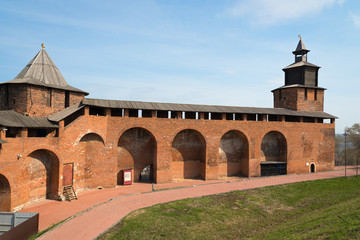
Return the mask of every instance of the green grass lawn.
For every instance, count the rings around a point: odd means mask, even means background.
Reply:
[[[98,239],[360,239],[360,178],[351,177],[321,180],[290,184],[243,191],[238,191],[192,199],[181,200],[138,210],[130,214],[119,223]]]

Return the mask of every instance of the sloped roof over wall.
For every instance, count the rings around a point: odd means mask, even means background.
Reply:
[[[55,64],[52,60],[47,53],[43,47],[37,54],[13,80],[2,83],[0,84],[16,84],[23,83],[35,85],[39,86],[48,87],[66,90],[84,93],[84,94],[88,95],[88,93],[77,88],[73,87],[68,84]]]
[[[37,128],[58,128],[58,126],[48,121],[47,118],[30,117],[24,116],[23,115],[18,113],[13,110],[7,110],[5,111],[0,111],[0,125],[6,127],[16,127]]]
[[[61,111],[49,116],[48,117],[47,119],[51,121],[58,122],[64,119],[74,113],[80,109],[81,109],[85,106],[84,105],[80,103],[69,107]]]
[[[134,101],[107,100],[101,99],[96,99],[86,98],[81,102],[85,105],[108,108],[138,109],[147,110],[156,110],[173,111],[196,112],[203,112],[226,113],[235,113],[258,114],[280,115],[291,116],[316,117],[321,118],[338,118],[325,112],[315,111],[297,111],[281,108],[269,108],[247,107],[228,106],[212,105],[183,104],[171,103],[144,102]]]

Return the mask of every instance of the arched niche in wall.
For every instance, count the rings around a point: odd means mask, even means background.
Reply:
[[[9,212],[12,210],[11,207],[11,191],[10,184],[8,180],[4,175],[0,174],[0,211],[4,211]]]
[[[262,140],[261,147],[262,160],[260,164],[261,166],[261,176],[283,175],[287,173],[287,143],[285,138],[283,134],[279,132],[275,131],[271,131],[264,136]]]
[[[104,177],[106,177],[104,173],[107,171],[105,162],[106,158],[104,141],[101,136],[95,133],[88,133],[82,137],[80,141],[80,145],[84,153],[84,160],[83,164],[85,185],[84,183],[84,188],[93,188],[102,187],[104,182]]]
[[[43,149],[39,149],[31,153],[26,157],[25,161],[29,175],[29,201],[40,199],[52,199],[59,200],[59,160],[55,153],[51,151]]]
[[[155,182],[156,178],[156,162],[157,146],[155,138],[152,133],[143,128],[137,127],[126,130],[121,136],[118,142],[118,157],[117,161],[118,175],[117,184],[122,184],[122,170],[132,169],[132,180],[135,182],[143,181],[144,182]]]
[[[172,143],[172,161],[171,166],[172,176],[173,180],[180,179],[205,179],[205,173],[206,143],[202,134],[195,130],[191,129],[186,129],[179,132],[175,137]]]
[[[264,161],[285,162],[287,161],[287,145],[286,140],[283,134],[279,132],[275,131],[271,131],[264,136],[262,140],[261,147],[262,157]]]
[[[234,176],[244,175],[247,176],[249,161],[249,146],[248,141],[246,137],[242,132],[235,130],[231,130],[224,134],[220,140],[219,149],[219,169],[218,171],[219,177]]]

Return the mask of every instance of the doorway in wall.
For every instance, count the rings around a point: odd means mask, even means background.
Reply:
[[[315,165],[316,164],[312,163],[310,165],[310,172],[313,173],[315,172]]]

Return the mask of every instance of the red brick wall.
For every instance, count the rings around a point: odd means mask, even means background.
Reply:
[[[47,198],[52,199],[58,199],[58,193],[57,189],[59,184],[59,165],[57,157],[48,152],[44,150],[38,150],[33,152],[24,160],[25,162],[26,171],[28,172],[28,178],[26,179],[29,183],[29,201],[33,201],[39,199],[43,199]]]
[[[323,111],[324,97],[324,90],[318,89],[316,91],[316,101],[315,98],[315,89],[307,88],[307,98],[305,98],[305,88],[285,88],[281,89],[273,91],[274,97],[274,108],[285,108],[293,110],[302,111]],[[281,93],[281,98],[279,97]]]
[[[30,116],[45,117],[49,115],[53,114],[65,109],[65,90],[57,89],[51,89],[51,107],[49,103],[48,105],[50,99],[49,94],[49,88],[34,86],[29,85],[28,89],[27,110]],[[69,106],[73,105],[80,102],[84,98],[84,94],[73,92],[69,92]]]
[[[6,178],[6,177],[0,174],[0,211],[10,211],[11,205],[11,191],[9,182]]]
[[[71,106],[75,104],[79,103],[84,99],[85,95],[84,93],[74,92],[70,92],[69,95],[70,99],[69,104]]]
[[[51,91],[51,99],[49,94],[50,88],[47,88],[33,85],[21,84],[9,84],[7,85],[0,85],[0,110],[9,110],[13,109],[17,112],[24,114],[29,114],[29,116],[45,117],[65,109],[65,90],[58,89],[52,88]],[[69,106],[73,105],[77,103],[81,102],[85,95],[83,93],[73,92],[69,92]],[[50,105],[50,98],[52,103]]]
[[[14,110],[22,113],[26,112],[26,106],[27,105],[23,104],[27,102],[27,86],[24,84],[3,84],[5,85],[0,85],[0,110]]]
[[[140,181],[140,174],[145,167],[150,166],[155,169],[156,165],[156,142],[152,134],[146,130],[141,128],[133,128],[126,131],[120,138],[117,144],[117,163],[118,171],[126,169],[133,169],[132,174],[132,181]]]
[[[248,165],[249,159],[249,147],[248,142],[245,135],[240,132],[236,131],[230,131],[223,135],[220,141],[219,150],[219,168],[218,173],[219,177],[222,177],[238,175],[248,175],[248,168],[245,166]]]
[[[182,130],[189,129],[196,130],[191,132],[198,132],[204,140],[204,161],[194,161],[197,165],[192,167],[205,179],[217,179],[223,175],[226,168],[240,167],[242,176],[260,176],[260,163],[263,159],[261,146],[264,136],[271,131],[280,132],[286,140],[287,148],[286,158],[288,173],[302,173],[309,172],[309,167],[306,163],[315,163],[317,172],[332,169],[334,165],[334,144],[335,124],[288,122],[247,121],[174,119],[111,117],[109,109],[106,116],[96,116],[88,115],[88,109],[85,109],[85,115],[78,118],[64,128],[62,123],[58,137],[49,136],[44,138],[26,138],[26,132],[22,133],[23,138],[5,138],[4,133],[0,132],[1,138],[10,142],[2,145],[0,156],[0,174],[7,178],[11,186],[11,196],[12,208],[22,205],[34,199],[31,193],[31,170],[29,170],[29,160],[33,161],[34,151],[45,148],[47,154],[37,156],[37,161],[44,162],[51,165],[52,171],[51,175],[44,178],[45,170],[38,171],[41,180],[50,177],[52,182],[47,191],[51,191],[54,197],[62,193],[62,183],[59,179],[62,175],[63,163],[74,163],[74,186],[77,191],[85,188],[108,187],[113,187],[117,185],[119,171],[125,168],[139,169],[153,161],[155,182],[160,183],[170,182],[175,178],[181,177],[185,161],[172,161],[179,158],[174,157],[174,146],[179,149],[173,141]],[[240,131],[243,140],[248,142],[249,155],[242,155],[241,166],[237,165],[237,159],[229,161],[230,165],[225,166],[220,148],[222,136],[232,130]],[[154,157],[152,161],[149,157],[139,157],[131,155],[136,143],[144,146],[144,151]],[[89,133],[94,133],[101,137],[104,143],[80,140]],[[133,128],[144,128],[149,135],[129,135],[126,131]],[[185,134],[179,144],[186,144],[188,138],[190,143],[193,135]],[[136,169],[133,173],[134,181],[139,174]],[[189,144],[190,151],[196,145]],[[226,148],[230,148],[232,143],[228,143]],[[41,198],[45,197],[42,189],[41,194]],[[187,160],[199,160],[195,157]],[[23,155],[18,159],[17,154]],[[152,148],[155,152],[148,151]]]
[[[202,171],[205,165],[205,150],[206,146],[205,141],[202,135],[198,132],[194,130],[187,129],[178,133],[172,142],[172,146],[171,153],[172,151],[171,164],[171,171],[173,179],[199,178],[204,179],[205,177],[204,171]]]

